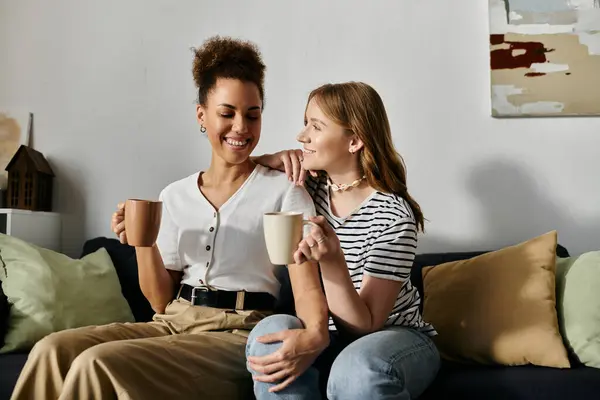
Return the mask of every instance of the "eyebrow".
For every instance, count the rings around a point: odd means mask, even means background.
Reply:
[[[232,105],[226,103],[223,103],[218,105],[218,106],[222,106],[233,110],[236,110],[236,107]],[[260,107],[258,106],[253,106],[248,109],[248,111],[257,110],[257,109],[260,110]]]
[[[327,126],[327,124],[321,120],[316,118],[311,118],[311,121],[320,123],[321,124],[325,126]]]

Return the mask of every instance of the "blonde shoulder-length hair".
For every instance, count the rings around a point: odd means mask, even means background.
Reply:
[[[310,93],[307,104],[314,98],[316,102],[328,118],[357,136],[365,144],[359,153],[360,166],[370,186],[379,191],[398,195],[408,202],[413,212],[418,229],[424,231],[424,219],[422,211],[418,203],[408,192],[406,181],[406,169],[405,164],[401,156],[396,150],[393,143],[389,121],[383,102],[376,90],[369,85],[361,82],[345,82],[347,83],[326,84],[315,89]]]

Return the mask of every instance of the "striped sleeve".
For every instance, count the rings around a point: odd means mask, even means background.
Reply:
[[[414,218],[398,218],[383,231],[374,241],[368,250],[365,258],[364,273],[377,278],[399,281],[403,281],[410,278],[410,273],[413,263],[417,246],[417,232]]]

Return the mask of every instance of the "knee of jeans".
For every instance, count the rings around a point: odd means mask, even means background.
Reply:
[[[365,380],[370,380],[373,372],[384,369],[383,361],[359,351],[342,351],[336,358],[332,365],[327,383],[327,390],[328,398],[333,399],[340,399],[369,398],[369,386],[365,384]],[[368,391],[363,393],[364,390]]]
[[[279,314],[275,315],[272,315],[263,319],[252,329],[248,338],[246,349],[246,356],[261,356],[271,354],[279,348],[281,344],[280,342],[266,344],[258,342],[256,339],[261,336],[274,333],[285,330],[294,329],[299,329],[303,328],[302,322],[296,317],[284,314]]]

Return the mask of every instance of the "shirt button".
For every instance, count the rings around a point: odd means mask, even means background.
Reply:
[[[209,232],[213,232],[214,231],[214,227],[210,227]]]
[[[211,248],[208,244],[206,247],[207,252],[208,250],[209,252]]]

